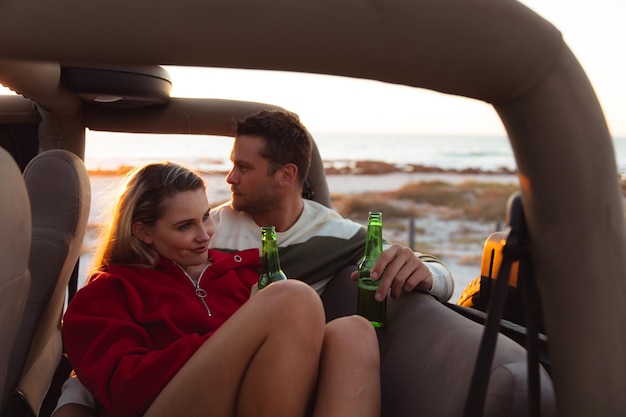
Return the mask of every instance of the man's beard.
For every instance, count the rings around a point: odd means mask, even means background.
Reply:
[[[260,189],[259,189],[251,195],[249,193],[244,195],[240,194],[234,195],[231,196],[231,205],[234,210],[252,213],[262,213],[270,211],[277,206],[280,197],[273,193],[273,186],[266,186]]]

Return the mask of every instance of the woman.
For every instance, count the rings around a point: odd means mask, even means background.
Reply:
[[[102,238],[94,259],[94,269],[87,284],[72,300],[64,317],[63,334],[68,357],[78,376],[103,407],[103,415],[124,416],[302,416],[310,401],[313,416],[378,416],[380,412],[379,355],[375,331],[368,321],[358,316],[344,317],[326,324],[322,304],[316,293],[307,285],[295,280],[274,283],[250,298],[250,291],[258,277],[259,255],[256,249],[229,254],[207,249],[214,230],[204,182],[198,175],[175,163],[150,164],[131,172],[114,207],[114,216]]]

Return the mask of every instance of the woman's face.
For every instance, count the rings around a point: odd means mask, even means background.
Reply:
[[[139,221],[133,225],[133,233],[141,240],[152,247],[160,256],[176,262],[188,272],[195,271],[195,267],[203,268],[208,259],[208,244],[214,232],[214,224],[209,214],[210,208],[205,191],[201,188],[196,190],[180,192],[171,197],[167,198],[163,201],[163,216],[152,226],[146,226]]]

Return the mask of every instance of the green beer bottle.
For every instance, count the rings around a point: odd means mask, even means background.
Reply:
[[[261,271],[258,283],[258,289],[261,290],[273,282],[288,279],[281,269],[280,265],[277,241],[276,240],[275,226],[265,226],[261,228],[262,248],[261,267]]]
[[[365,250],[365,254],[358,266],[358,314],[368,319],[374,327],[379,328],[384,326],[386,319],[386,307],[387,303],[386,298],[380,302],[375,299],[375,294],[382,276],[377,280],[372,280],[370,277],[371,270],[382,251],[382,212],[369,212],[367,233]]]

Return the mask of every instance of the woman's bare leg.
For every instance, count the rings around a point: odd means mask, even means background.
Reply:
[[[289,280],[275,283],[262,290],[243,306],[197,351],[163,390],[148,410],[144,417],[154,417],[178,415],[193,416],[253,416],[292,417],[302,415],[317,379],[320,353],[325,330],[323,306],[317,295],[307,284]]]
[[[331,416],[354,417],[379,417],[381,410],[380,359],[378,341],[374,328],[367,320],[359,316],[349,316],[336,319],[328,323],[325,334],[320,366],[319,382],[313,417],[327,417]]]

